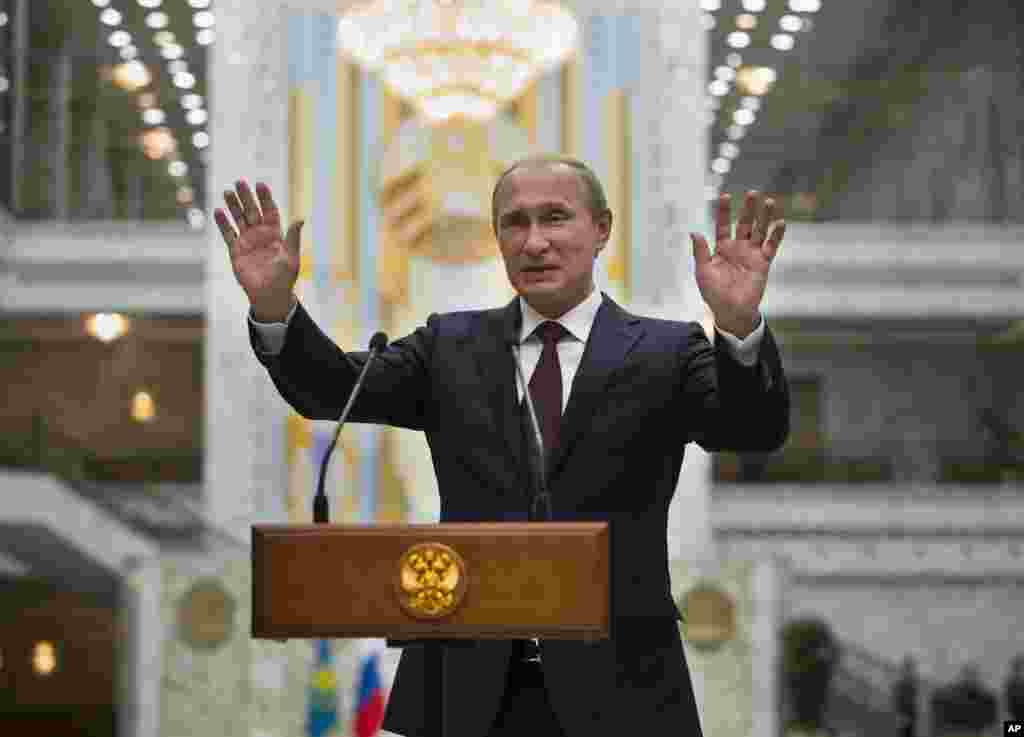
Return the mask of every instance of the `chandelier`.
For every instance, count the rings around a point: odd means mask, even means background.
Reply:
[[[374,0],[345,12],[338,25],[338,46],[358,63],[381,74],[385,84],[416,107],[428,120],[436,124],[459,115],[483,121],[493,117],[502,104],[516,97],[538,75],[562,62],[574,50],[578,26],[573,16],[556,3],[527,0]]]

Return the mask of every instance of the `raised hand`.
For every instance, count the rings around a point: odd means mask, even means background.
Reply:
[[[765,290],[769,269],[783,238],[785,227],[784,220],[775,219],[775,201],[769,198],[762,207],[760,193],[748,190],[742,213],[736,225],[735,238],[732,234],[729,194],[721,194],[716,214],[716,248],[713,256],[704,237],[696,233],[691,233],[694,251],[696,279],[700,293],[715,317],[716,324],[726,331],[743,338],[757,327],[759,306]]]
[[[299,274],[301,228],[304,221],[294,222],[289,226],[286,237],[282,235],[280,214],[268,186],[262,183],[256,185],[257,200],[246,181],[241,180],[236,183],[236,191],[226,190],[223,197],[234,222],[234,225],[222,209],[215,209],[214,216],[228,249],[235,277],[249,298],[256,319],[262,321],[282,321],[290,310],[294,285]]]

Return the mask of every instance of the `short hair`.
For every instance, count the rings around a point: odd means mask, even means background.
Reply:
[[[559,154],[538,154],[522,158],[513,163],[499,176],[492,193],[492,229],[497,237],[497,195],[507,175],[520,168],[549,167],[560,164],[570,167],[583,188],[585,203],[593,218],[599,217],[609,210],[603,186],[597,176],[587,164],[573,157]]]

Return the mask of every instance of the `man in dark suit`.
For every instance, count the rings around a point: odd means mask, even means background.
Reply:
[[[620,737],[640,725],[647,734],[701,735],[700,725],[670,589],[666,535],[667,515],[687,441],[709,450],[771,451],[782,445],[789,431],[789,396],[776,345],[759,312],[770,264],[782,239],[784,223],[773,220],[774,203],[750,191],[733,235],[728,195],[718,202],[715,255],[701,235],[692,235],[698,286],[717,323],[713,344],[698,323],[651,319],[630,314],[593,286],[593,266],[610,235],[612,220],[600,182],[586,166],[574,159],[543,157],[519,161],[498,179],[493,198],[493,224],[508,276],[519,295],[503,308],[429,315],[426,325],[387,346],[372,365],[349,419],[421,430],[426,434],[439,484],[442,522],[528,520],[531,441],[511,346],[521,345],[520,358],[541,428],[553,520],[610,520],[614,542],[612,639],[601,641],[484,641],[451,650],[446,660],[448,737]],[[282,235],[280,217],[268,188],[240,183],[224,196],[235,224],[219,209],[214,215],[228,246],[237,279],[249,297],[252,346],[282,396],[305,417],[336,420],[369,353],[343,351],[322,333],[292,293],[299,269],[299,222]],[[418,647],[403,650],[383,728],[411,737],[425,737],[425,657]]]

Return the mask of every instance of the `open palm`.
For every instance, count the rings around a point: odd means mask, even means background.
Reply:
[[[697,285],[704,300],[714,315],[716,323],[728,332],[745,335],[756,327],[758,311],[765,290],[769,269],[784,235],[785,223],[775,219],[775,202],[768,198],[762,207],[760,194],[751,190],[746,196],[745,204],[733,238],[730,208],[730,197],[727,193],[720,196],[716,213],[716,246],[712,255],[704,237],[696,233],[690,234],[693,242]]]
[[[245,180],[236,183],[237,192],[229,190],[225,192],[225,201],[234,221],[234,226],[222,209],[215,210],[215,219],[227,244],[235,277],[249,298],[251,304],[258,313],[280,315],[281,311],[287,312],[295,282],[299,273],[301,221],[291,224],[286,236],[282,234],[280,213],[266,184],[257,184],[258,203]]]

